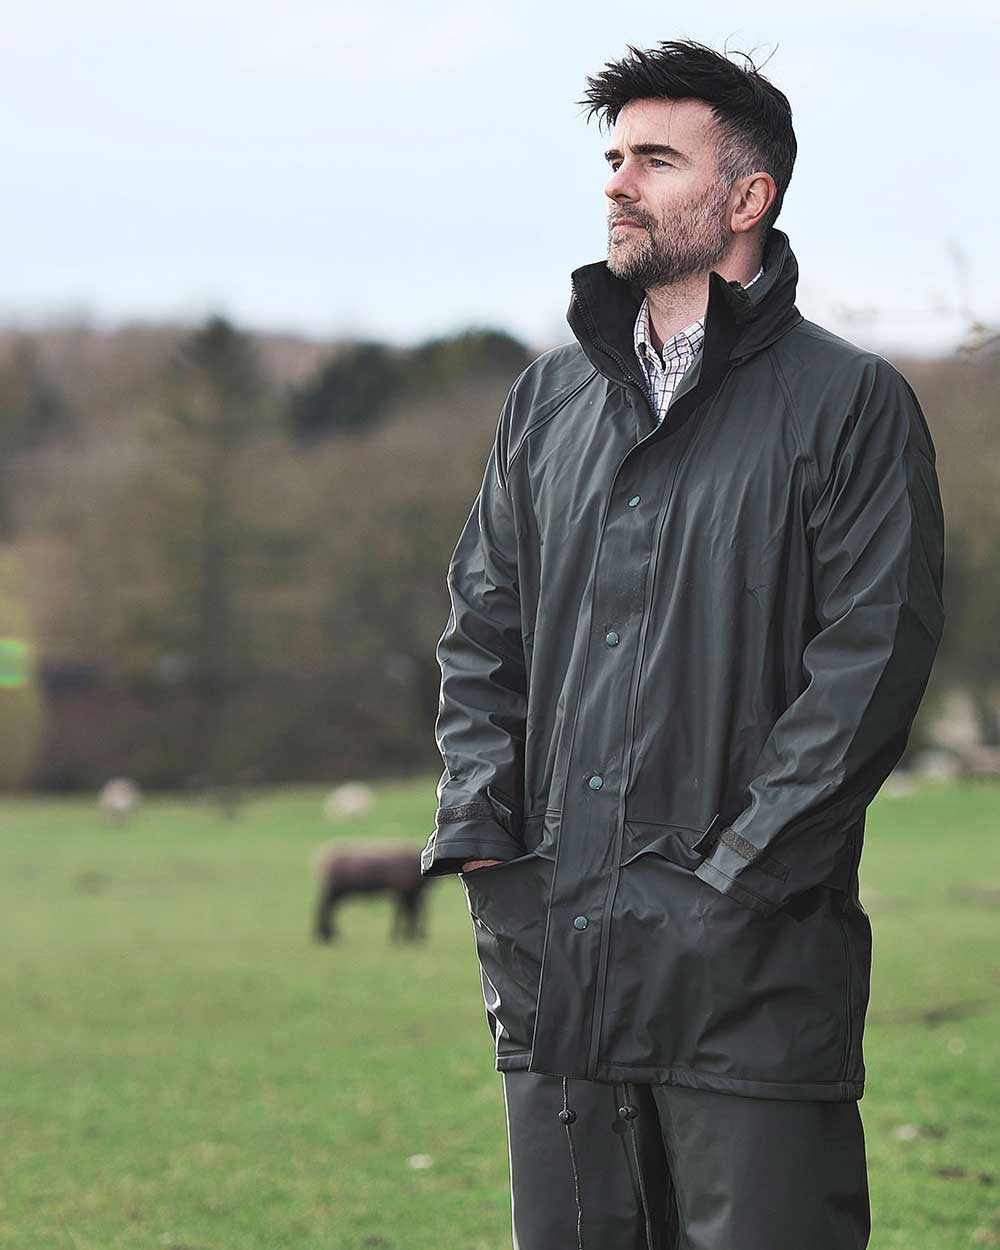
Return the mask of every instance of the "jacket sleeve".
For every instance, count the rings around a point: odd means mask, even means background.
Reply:
[[[702,839],[710,853],[694,871],[703,881],[767,916],[797,893],[820,884],[831,884],[859,852],[866,808],[902,754],[928,680],[944,624],[942,598],[944,526],[932,440],[913,388],[880,356],[866,374],[854,421],[846,425],[830,472],[808,517],[816,629],[801,655],[806,686],[775,722],[758,758],[743,809],[730,824]]]
[[[434,736],[445,767],[438,783],[435,824],[420,858],[423,876],[460,872],[462,863],[474,858],[510,860],[525,852],[520,837],[527,699],[527,674],[522,640],[514,513],[506,482],[505,450],[515,382],[502,409],[480,489],[456,545],[446,574],[451,610],[435,652],[442,676]]]

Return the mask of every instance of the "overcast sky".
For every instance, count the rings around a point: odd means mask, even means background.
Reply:
[[[587,77],[634,46],[683,37],[750,54],[790,100],[800,152],[780,218],[800,264],[797,304],[804,315],[876,350],[953,348],[966,323],[957,308],[1000,322],[1000,180],[996,140],[1000,26],[994,3],[838,3],[798,17],[799,5],[710,6],[558,0],[413,4],[238,0],[171,0],[167,3],[46,0],[4,8],[0,221],[5,245],[0,283],[0,321],[25,324],[80,311],[107,325],[124,318],[197,317],[220,310],[248,327],[330,336],[366,334],[402,344],[473,325],[505,328],[541,350],[571,337],[565,320],[571,269],[606,256],[605,134],[579,105]]]

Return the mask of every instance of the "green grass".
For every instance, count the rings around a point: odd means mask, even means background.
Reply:
[[[310,941],[313,850],[333,833],[316,790],[282,790],[257,798],[233,821],[200,803],[152,799],[129,825],[109,826],[90,801],[7,801],[0,806],[0,912],[4,942],[0,978],[0,1247],[35,1250],[510,1250],[507,1159],[500,1077],[495,1072],[464,895],[454,877],[435,883],[430,899],[428,943],[389,945],[389,904],[361,899],[342,909],[340,943],[326,949]],[[1000,1015],[997,920],[1000,915],[1000,792],[995,788],[936,784],[904,799],[878,799],[869,817],[861,884],[876,936],[867,1042],[868,1087],[861,1104],[869,1156],[874,1228],[871,1250],[947,1250],[1000,1244],[1000,1164],[997,1160]],[[372,814],[349,823],[351,834],[404,837],[421,846],[432,821],[435,777],[382,787]],[[431,1167],[410,1166],[414,1155],[430,1155]]]

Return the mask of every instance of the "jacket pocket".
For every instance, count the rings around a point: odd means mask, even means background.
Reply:
[[[500,811],[505,813],[500,825],[518,842],[521,853],[500,863],[481,868],[474,869],[460,875],[467,878],[482,872],[489,872],[528,860],[537,854],[545,858],[555,858],[554,846],[551,850],[541,846],[545,840],[545,829],[546,811],[525,816],[517,836],[511,831],[517,827],[514,820],[513,809],[503,800],[497,799],[488,787],[487,792],[492,804]]]
[[[545,813],[525,819],[525,836],[533,845],[517,858],[460,874],[473,923],[486,1012],[498,1052],[529,1048],[532,1038],[546,923],[548,900],[554,866],[554,850],[540,842]]]
[[[482,874],[490,874],[501,869],[508,869],[514,866],[539,857],[535,849],[509,860],[502,860],[494,864],[490,864],[462,872],[463,878],[468,879],[472,877],[478,877]]]
[[[619,867],[623,867],[644,854],[655,854],[692,870],[700,864],[705,857],[711,844],[710,835],[718,823],[718,812],[707,827],[699,828],[678,823],[627,819],[625,823]]]

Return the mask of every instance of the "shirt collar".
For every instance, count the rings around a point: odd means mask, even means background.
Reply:
[[[662,351],[659,355],[663,361],[696,354],[701,345],[704,326],[704,316],[682,329],[664,343]],[[655,357],[658,355],[653,347],[650,335],[648,297],[643,297],[635,323],[634,336],[635,351],[640,360],[644,362],[646,349]],[[763,275],[764,269],[762,264],[751,280],[743,285],[745,290]]]

